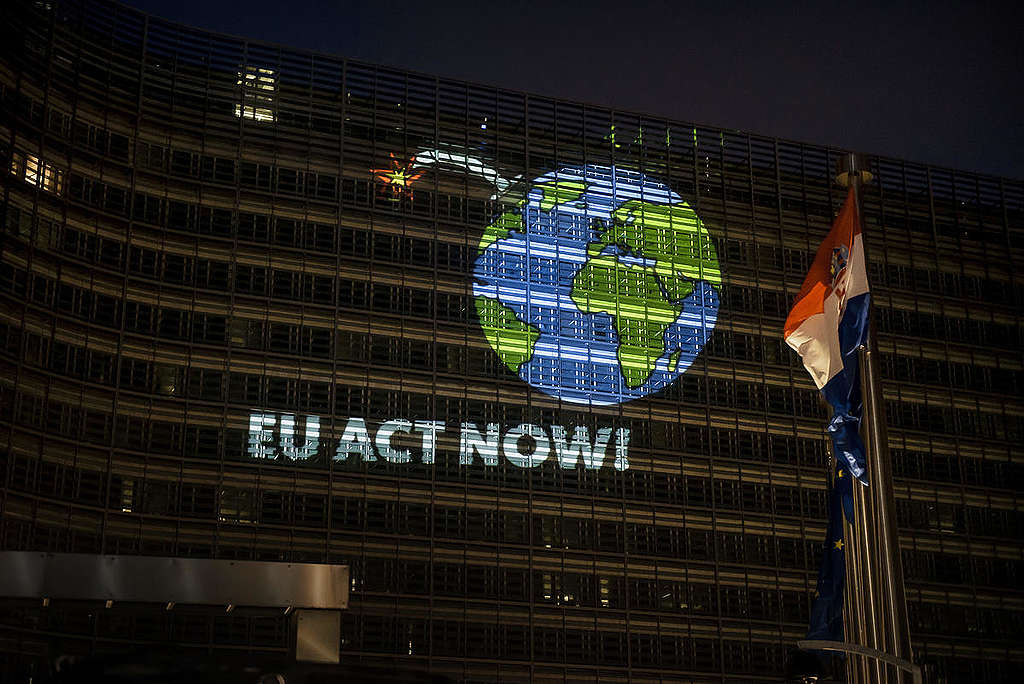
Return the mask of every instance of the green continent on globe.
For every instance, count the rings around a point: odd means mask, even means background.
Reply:
[[[654,268],[638,265],[621,263],[615,255],[598,255],[589,260],[574,277],[571,298],[580,310],[587,313],[606,313],[611,316],[619,341],[617,352],[620,368],[628,387],[635,388],[642,386],[654,371],[656,362],[665,354],[664,333],[682,314],[683,305],[673,303],[664,297]]]
[[[689,295],[689,288],[682,297],[675,297],[674,289],[680,286],[679,279],[704,280],[716,287],[721,286],[721,272],[709,235],[694,211],[685,203],[671,204],[656,204],[634,199],[624,203],[612,213],[612,222],[601,235],[599,241],[588,245],[588,254],[597,255],[608,245],[618,245],[627,249],[632,255],[656,261],[655,270],[671,299],[681,299]]]
[[[514,372],[518,373],[520,366],[533,356],[535,343],[540,336],[540,331],[535,327],[520,320],[513,310],[496,299],[483,296],[475,296],[475,303],[481,325],[490,344],[505,364]]]
[[[576,201],[584,195],[588,187],[586,183],[578,181],[563,181],[558,180],[535,184],[532,189],[539,189],[543,192],[540,204],[540,211],[547,212],[557,205]]]
[[[639,388],[649,379],[657,361],[665,354],[664,334],[682,312],[682,303],[693,291],[693,281],[704,280],[717,287],[721,285],[721,274],[714,248],[696,213],[685,203],[669,205],[629,200],[612,212],[612,220],[587,249],[589,260],[573,279],[572,299],[583,312],[610,314],[619,339],[618,356],[622,373],[629,388]],[[645,260],[645,265],[621,262],[616,254],[601,254],[609,247],[614,247],[632,257]],[[678,352],[669,359],[670,372],[678,365],[679,356]]]
[[[519,210],[506,212],[500,215],[494,222],[487,226],[478,246],[478,254],[482,254],[492,244],[508,236],[511,232],[515,231],[522,232],[524,229],[522,216]]]

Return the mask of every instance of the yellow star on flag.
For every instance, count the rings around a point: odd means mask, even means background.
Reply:
[[[842,539],[840,539],[834,542],[834,548],[839,550],[843,550],[844,546]]]

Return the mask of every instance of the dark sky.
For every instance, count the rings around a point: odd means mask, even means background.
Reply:
[[[292,0],[128,0],[129,5],[193,26],[430,73],[705,124],[1024,179],[1024,12],[1013,3],[937,2],[684,2],[434,2],[427,0],[360,2],[296,2]]]

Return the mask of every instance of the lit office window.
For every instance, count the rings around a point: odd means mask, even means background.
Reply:
[[[273,70],[246,66],[243,71],[239,71],[237,85],[241,86],[241,102],[235,105],[235,115],[261,122],[275,122],[274,101],[274,96],[276,92],[276,77]]]
[[[32,185],[39,187],[46,191],[58,195],[62,194],[64,175],[63,171],[50,164],[44,162],[34,155],[14,152],[11,160],[10,173]]]
[[[253,501],[253,492],[247,489],[234,487],[229,487],[221,490],[218,509],[218,521],[223,522],[229,522],[250,523],[255,521]]]
[[[127,513],[132,512],[134,503],[134,479],[126,479],[122,481],[121,498],[121,511]]]

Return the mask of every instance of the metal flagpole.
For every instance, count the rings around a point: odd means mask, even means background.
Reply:
[[[873,649],[882,650],[878,640],[879,617],[877,606],[877,586],[876,555],[872,547],[872,536],[868,528],[873,528],[869,497],[859,483],[853,482],[852,486],[853,522],[846,521],[844,539],[849,543],[846,588],[847,604],[853,608],[847,621],[846,640]],[[848,679],[855,684],[873,683],[883,681],[881,666],[876,662],[859,658],[847,658]],[[859,194],[861,176],[845,172],[844,159],[840,161],[837,180],[843,187],[852,185],[858,216],[860,212]]]
[[[884,647],[885,651],[905,660],[912,660],[912,649],[909,636],[909,627],[898,533],[895,517],[895,505],[891,461],[888,448],[882,391],[877,365],[877,343],[873,318],[870,324],[867,348],[861,353],[865,370],[862,379],[862,387],[869,459],[869,482],[877,532],[876,546],[879,550],[879,566],[883,603],[882,608],[887,620]]]
[[[866,624],[858,625],[855,636],[862,644],[907,661],[912,660],[912,653],[896,521],[891,462],[888,447],[884,403],[878,369],[873,299],[869,312],[869,329],[867,343],[861,350],[861,386],[866,456],[869,484],[867,489],[854,483],[853,492],[856,529],[852,531],[857,540],[855,568],[860,571],[856,577],[859,582],[854,599],[859,608],[857,617],[863,616]],[[847,154],[839,160],[838,182],[852,187],[861,231],[865,265],[869,264],[860,195],[861,183],[870,181],[869,161],[863,155]],[[906,681],[906,674],[875,660],[877,669],[869,668],[875,675],[869,681],[888,682]]]
[[[845,626],[845,639],[849,642],[864,645],[870,643],[867,636],[863,586],[865,549],[863,543],[851,522],[847,521],[844,524],[844,533],[843,537],[847,544],[846,559],[846,576],[844,596]],[[865,660],[858,658],[847,658],[848,678],[854,684],[871,681],[868,671],[869,663]],[[856,483],[851,483],[854,500],[854,520],[862,519],[858,498],[858,491],[861,487]]]
[[[887,618],[882,597],[880,551],[876,512],[872,496],[873,488],[868,490],[856,483],[853,489],[854,517],[854,535],[858,540],[858,548],[861,552],[861,590],[859,596],[865,621],[864,630],[866,639],[862,645],[885,652],[885,638]],[[861,224],[863,244],[861,189],[864,178],[860,169],[846,169],[847,185],[852,188],[858,223]],[[888,682],[885,666],[879,661],[865,662],[869,682]],[[865,456],[869,473],[872,469],[870,449],[866,449]],[[867,370],[861,365],[861,393],[863,402],[863,380]],[[855,165],[858,158],[847,156],[847,166]],[[867,263],[865,252],[865,268]]]
[[[847,529],[850,533],[850,537],[856,540],[857,561],[855,565],[859,573],[853,587],[859,607],[859,616],[864,620],[858,631],[861,645],[878,650],[885,650],[881,635],[883,626],[884,615],[879,609],[879,575],[876,549],[872,535],[874,518],[869,494],[861,484],[854,482],[852,489],[854,516],[854,523],[847,523]],[[866,682],[885,682],[883,667],[877,660],[864,663]]]

